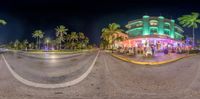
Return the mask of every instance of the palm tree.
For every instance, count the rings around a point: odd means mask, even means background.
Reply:
[[[4,20],[0,19],[0,24],[2,25],[6,25],[8,23]]]
[[[17,49],[18,49],[20,44],[19,40],[15,40],[14,44],[14,48]]]
[[[79,40],[83,40],[85,37],[84,33],[80,32],[78,34],[78,38]]]
[[[37,39],[36,45],[37,43],[37,48],[41,49],[40,48],[40,39],[44,37],[44,32],[41,30],[36,30],[32,33],[32,37],[33,37]]]
[[[120,42],[126,40],[126,39],[121,36],[116,36],[118,37],[114,38],[114,41],[113,42],[115,47],[115,42]]]
[[[34,42],[32,42],[28,44],[29,49],[33,49],[34,47]]]
[[[102,33],[101,38],[107,42],[108,42],[107,45],[108,43],[107,48],[110,48],[111,44],[112,46],[114,41],[115,40],[113,36],[115,34],[123,31],[124,30],[120,29],[120,25],[115,23],[111,23],[113,24],[109,24],[108,27],[102,29]],[[113,45],[112,48],[113,50]]]
[[[52,39],[54,40],[51,40],[50,46],[51,44],[51,50],[52,50],[56,49],[54,47],[56,44],[56,40]]]
[[[59,44],[60,46],[61,38],[57,38],[56,37],[55,42],[56,46],[55,44],[57,50],[60,49],[59,46],[60,48]]]
[[[88,37],[84,37],[86,38],[83,40],[83,44],[82,47],[84,45],[85,48],[87,46],[89,42],[89,38]]]
[[[28,41],[26,40],[23,41],[23,45],[25,49],[26,51],[28,46]]]
[[[68,34],[66,36],[66,41],[70,42],[71,40],[71,36],[72,35]]]
[[[82,48],[83,43],[82,42],[78,42],[77,44],[77,48],[79,49],[83,49]]]
[[[86,35],[85,37],[84,33],[80,32],[78,34],[78,45],[80,48],[81,49],[82,49],[84,45],[84,40],[86,39]],[[88,38],[87,37],[87,39],[88,39]]]
[[[41,31],[39,35],[39,50],[40,48],[40,44],[41,44],[40,40],[44,37],[44,32]]]
[[[60,41],[60,48],[61,50],[62,42],[64,42],[65,38],[64,40],[64,35],[66,35],[68,30],[64,25],[62,25],[58,26],[56,29],[55,27],[56,33],[56,37],[58,37]]]
[[[78,41],[78,36],[76,32],[71,32],[70,41],[71,39],[71,44],[70,44],[73,49],[75,49],[76,41]]]
[[[198,28],[198,25],[196,24],[200,23],[199,14],[200,13],[193,12],[189,15],[184,15],[179,18],[178,19],[180,24],[184,27],[188,27],[188,28],[192,27],[193,31],[193,44],[192,44],[194,48],[195,44],[195,28]]]
[[[100,48],[105,49],[107,48],[108,43],[109,42],[105,40],[101,40],[100,44]]]

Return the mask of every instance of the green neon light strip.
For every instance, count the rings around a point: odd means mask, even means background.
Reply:
[[[175,21],[176,20],[172,20],[170,21],[174,23]]]
[[[182,32],[184,32],[180,27],[176,26],[174,27]]]
[[[158,33],[159,35],[163,35],[164,33],[164,17],[163,16],[159,16],[159,20],[158,29]]]
[[[183,37],[183,35],[179,34],[181,33],[175,32],[175,34],[180,36]]]
[[[135,30],[142,30],[144,28],[140,27],[138,28],[134,28],[127,31],[126,30],[127,33]]]
[[[166,22],[163,24],[170,26],[171,24],[167,22]]]
[[[141,21],[136,21],[138,22],[133,22],[128,24],[128,26],[135,25],[133,24],[144,23]]]
[[[144,15],[143,18],[149,18],[149,16],[148,15]]]
[[[149,35],[150,34],[149,29],[149,16],[145,15],[144,17],[143,15],[143,34],[141,35]]]
[[[159,16],[160,19],[164,19],[164,17],[163,16]]]
[[[172,31],[169,29],[164,29],[164,31]]]
[[[157,29],[159,28],[155,26],[151,26],[150,29],[153,28],[157,28]]]

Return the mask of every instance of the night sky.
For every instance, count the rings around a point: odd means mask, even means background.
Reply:
[[[53,0],[14,0],[16,1],[9,0],[3,1],[1,0],[0,7],[0,18],[5,20],[9,23],[4,26],[0,26],[0,44],[12,41],[16,39],[22,40],[26,38],[30,41],[34,41],[31,34],[34,30],[39,29],[44,31],[46,37],[55,38],[55,27],[59,25],[65,25],[70,31],[83,32],[90,38],[90,43],[94,43],[98,44],[100,40],[101,29],[106,26],[110,23],[115,22],[121,25],[121,27],[125,29],[124,27],[129,21],[134,20],[141,17],[146,14],[150,16],[157,16],[161,15],[167,18],[171,18],[176,19],[180,16],[185,14],[189,14],[193,11],[200,12],[200,8],[199,3],[191,0],[186,1],[182,0],[159,0],[161,1],[155,0],[109,0],[105,1],[101,0],[102,1],[92,0]],[[188,29],[184,28],[185,34],[190,35],[192,29]],[[196,29],[196,35],[200,40],[200,29]]]

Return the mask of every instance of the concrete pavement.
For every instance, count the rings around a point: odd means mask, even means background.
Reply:
[[[82,59],[79,58],[81,57],[76,57],[72,59],[70,58],[70,61],[66,61],[69,60],[69,59],[64,59],[65,61],[64,60],[65,65],[64,66],[62,65],[63,61],[59,61],[58,59],[54,60],[43,60],[30,58],[24,57],[22,59],[22,56],[18,54],[12,53],[7,54],[6,56],[9,60],[9,64],[3,54],[2,57],[4,60],[9,70],[16,79],[25,84],[30,86],[44,88],[57,88],[70,86],[78,83],[84,79],[89,74],[95,63],[99,54],[99,51],[95,57],[92,57],[95,55],[91,54],[87,54],[88,58],[87,60]],[[75,66],[71,65],[73,64],[69,64],[70,62],[72,63],[71,60],[74,60],[73,63],[83,63],[81,64],[75,64]],[[28,62],[27,61],[31,62],[34,60],[35,60],[33,64],[24,64]],[[41,64],[37,64],[41,62],[45,62],[47,64],[39,65]],[[85,56],[87,55],[82,55],[83,58],[87,57]],[[50,64],[52,65],[53,63],[53,66],[49,66]],[[73,79],[68,81],[67,79]],[[88,59],[91,60],[89,61],[88,62]],[[90,59],[93,58],[94,60]],[[34,68],[34,69],[32,68],[33,66]],[[78,61],[80,62],[75,62]],[[14,72],[17,71],[19,72]]]
[[[0,98],[3,99],[56,99],[54,98],[61,99],[68,99],[72,98],[87,99],[144,99],[199,99],[200,95],[200,74],[199,68],[200,64],[199,60],[200,56],[199,55],[183,59],[176,62],[163,65],[159,67],[141,67],[141,66],[125,62],[117,59],[104,52],[100,52],[99,56],[90,74],[82,81],[76,85],[63,88],[51,89],[46,89],[30,87],[23,84],[17,81],[10,73],[5,65],[5,63],[0,61],[0,66],[3,66],[0,69]]]

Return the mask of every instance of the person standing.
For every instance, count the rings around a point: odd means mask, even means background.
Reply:
[[[155,52],[154,45],[151,46],[152,54],[153,56]]]

